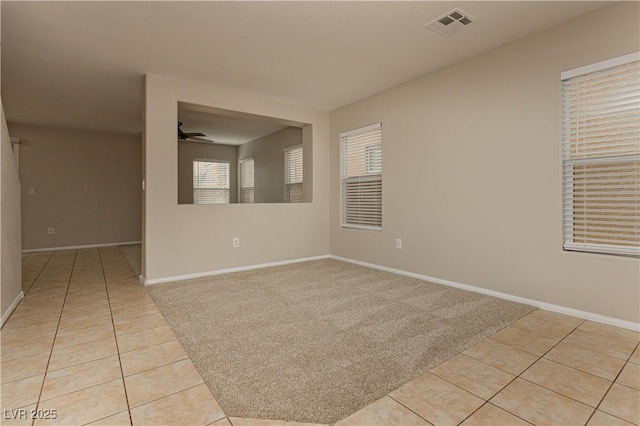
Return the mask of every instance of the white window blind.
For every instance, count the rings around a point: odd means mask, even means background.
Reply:
[[[285,197],[284,201],[290,203],[296,203],[303,202],[303,146],[301,145],[300,145],[284,150],[285,184]]]
[[[382,127],[379,123],[340,134],[341,146],[341,226],[347,228],[382,230]]]
[[[633,54],[565,73],[562,77],[563,97],[562,117],[563,121],[564,249],[572,250],[640,256],[640,55]]]
[[[204,160],[193,160],[193,192],[194,204],[224,204],[230,202],[229,175],[229,163],[224,161]]]
[[[240,160],[239,166],[240,172],[240,190],[239,203],[254,203],[254,159],[252,158]]]

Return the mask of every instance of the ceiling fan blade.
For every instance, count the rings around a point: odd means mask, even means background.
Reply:
[[[205,143],[216,143],[212,140],[196,136],[190,137],[192,136],[188,137],[187,137],[186,141],[192,142]]]
[[[188,133],[190,132],[184,132],[184,135],[187,137],[201,137],[206,136],[205,134],[198,132]]]

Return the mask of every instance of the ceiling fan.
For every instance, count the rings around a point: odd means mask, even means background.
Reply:
[[[178,141],[194,142],[205,143],[214,143],[214,141],[204,138],[205,134],[198,132],[186,132],[182,131],[181,127],[183,123],[180,121],[178,121]]]

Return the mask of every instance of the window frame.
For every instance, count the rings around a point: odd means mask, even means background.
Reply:
[[[576,242],[575,234],[576,222],[574,218],[575,206],[574,186],[575,172],[576,167],[601,166],[629,163],[640,161],[640,153],[630,154],[602,154],[596,157],[575,158],[570,155],[572,145],[570,133],[567,127],[571,125],[572,121],[565,117],[565,112],[570,106],[567,102],[564,86],[566,81],[579,77],[635,62],[640,60],[640,52],[635,52],[630,54],[598,62],[593,64],[562,72],[561,77],[562,90],[561,99],[561,111],[562,179],[563,199],[562,203],[563,209],[563,251],[587,252],[597,254],[619,255],[636,257],[640,257],[640,246],[634,246],[614,245],[602,243],[594,243]],[[589,187],[585,182],[584,187]]]
[[[382,149],[381,145],[370,145],[365,147],[365,159],[366,169],[367,175],[378,174],[382,173],[381,167],[382,161]],[[379,162],[379,171],[377,167]]]
[[[196,158],[192,160],[192,174],[195,167],[195,162],[201,163],[227,164],[227,187],[210,187],[212,188],[204,187],[197,187],[195,183],[195,176],[192,176],[192,184],[193,204],[202,205],[217,205],[230,204],[230,188],[231,184],[230,175],[230,161],[225,160],[205,159]],[[196,202],[196,190],[205,191],[209,190],[212,191],[225,191],[226,195],[226,202],[220,203],[200,203]]]

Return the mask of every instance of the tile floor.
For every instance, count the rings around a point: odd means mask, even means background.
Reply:
[[[61,424],[66,425],[294,425],[290,423],[226,417],[119,249],[113,248],[35,253],[23,256],[23,286],[26,296],[1,331],[1,425]],[[537,311],[422,375],[338,423],[342,425],[549,425],[640,425],[640,333],[541,310]]]

